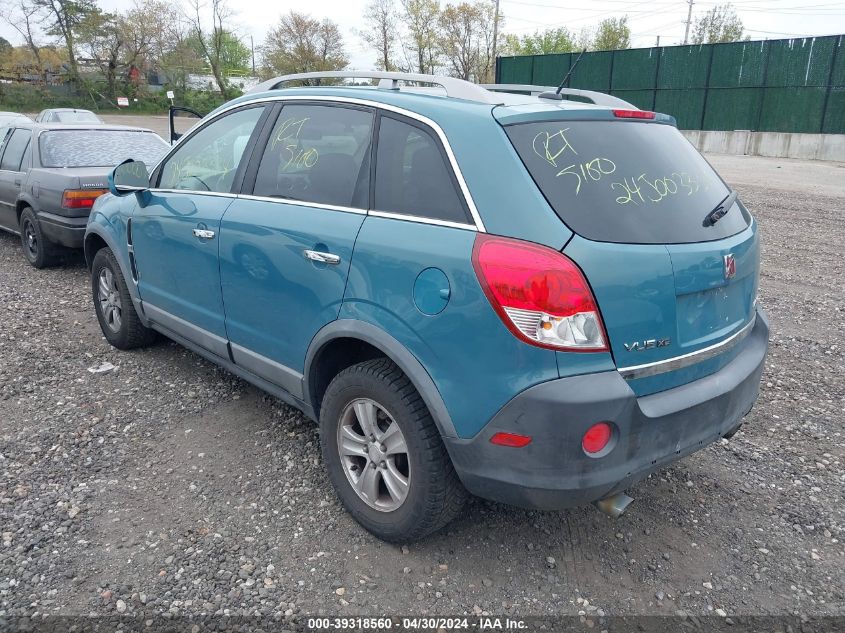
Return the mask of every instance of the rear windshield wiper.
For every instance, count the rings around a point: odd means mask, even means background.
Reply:
[[[707,227],[713,225],[728,213],[735,203],[738,196],[737,191],[732,191],[718,206],[709,213],[708,213],[703,222],[703,226]]]

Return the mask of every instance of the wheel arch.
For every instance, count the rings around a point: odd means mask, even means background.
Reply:
[[[117,261],[139,318],[144,326],[148,326],[148,321],[143,311],[137,288],[133,282],[128,262],[125,258],[126,253],[119,248],[116,238],[105,228],[94,221],[89,221],[83,244],[85,258],[87,266],[90,272],[96,253],[103,248],[107,247],[111,249]]]
[[[383,330],[367,322],[350,319],[340,319],[327,325],[319,331],[312,341],[307,352],[303,379],[304,395],[313,408],[315,417],[319,419],[321,401],[326,388],[337,373],[354,364],[380,356],[384,356],[394,362],[408,377],[422,398],[443,437],[458,437],[454,425],[440,393],[428,372],[416,357],[401,343]]]
[[[35,213],[36,208],[32,201],[26,197],[18,198],[15,204],[16,218],[19,226],[22,214],[25,208],[31,208]]]

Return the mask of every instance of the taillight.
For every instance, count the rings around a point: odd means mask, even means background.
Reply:
[[[603,326],[594,297],[580,269],[569,259],[560,253],[549,248],[522,241],[483,234],[476,236],[473,252],[473,265],[486,296],[507,327],[518,337],[531,344],[558,350],[573,351],[607,351]]]
[[[82,190],[64,190],[62,198],[62,207],[68,209],[91,208],[98,197],[108,192],[108,189],[84,189]]]
[[[655,119],[655,112],[638,110],[620,109],[614,109],[613,113],[615,117],[620,118],[647,119]]]

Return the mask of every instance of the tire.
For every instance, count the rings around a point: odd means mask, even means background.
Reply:
[[[43,233],[39,221],[31,207],[25,207],[21,215],[20,222],[20,230],[21,242],[24,256],[30,265],[38,269],[46,268],[56,264],[58,257],[58,247],[50,242]]]
[[[105,247],[96,252],[91,268],[92,294],[95,310],[102,332],[110,344],[118,349],[125,350],[148,346],[156,340],[157,336],[155,331],[143,326],[137,314],[119,265],[111,249]]]
[[[379,358],[354,365],[339,373],[330,384],[323,399],[320,417],[321,448],[328,475],[342,503],[356,521],[377,537],[387,542],[408,542],[420,539],[438,530],[459,515],[468,496],[459,480],[433,420],[421,397],[404,373],[389,359]],[[367,435],[361,419],[368,419],[378,427],[376,441],[359,441]],[[363,496],[354,488],[356,477],[360,488],[376,492]],[[369,487],[363,484],[376,478],[377,484]],[[401,433],[389,431],[395,423]],[[339,446],[343,446],[346,454],[342,456]],[[364,479],[364,473],[370,473],[370,479]],[[401,486],[402,476],[408,487]]]

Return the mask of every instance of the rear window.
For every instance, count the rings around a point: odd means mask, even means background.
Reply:
[[[521,124],[505,127],[507,134],[533,178],[561,220],[577,233],[591,240],[624,243],[678,243],[717,240],[737,233],[748,227],[748,220],[741,208],[734,208],[714,225],[705,225],[705,217],[728,196],[729,190],[713,169],[675,127],[669,125],[626,121],[558,121]]]
[[[102,121],[93,113],[89,111],[59,111],[54,114],[54,120],[55,120],[61,123],[101,123]]]
[[[142,161],[148,165],[155,165],[170,148],[162,139],[152,132],[139,132],[119,130],[81,130],[55,130],[42,133],[39,138],[41,165],[45,167],[112,167],[129,158]]]

